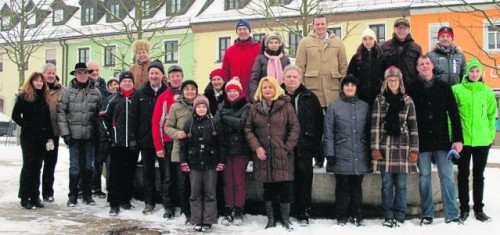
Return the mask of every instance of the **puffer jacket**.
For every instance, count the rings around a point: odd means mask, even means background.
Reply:
[[[57,124],[57,104],[60,97],[61,93],[64,88],[57,80],[51,85],[49,83],[48,98],[48,102],[50,113],[50,117],[54,136],[60,136],[59,128]]]
[[[369,107],[367,103],[355,97],[348,97],[342,94],[341,99],[330,104],[326,112],[324,124],[324,148],[325,156],[329,157],[328,161],[334,160],[333,173],[338,174],[358,175],[370,172],[370,157],[369,138],[367,134],[367,130],[369,122]]]
[[[197,115],[193,115],[185,124],[183,130],[188,136],[180,141],[180,150],[179,154],[181,163],[187,163],[191,169],[198,170],[215,169],[219,163],[224,163],[224,156],[217,151],[218,139],[221,133],[217,130],[220,124],[210,118],[206,115],[203,118]]]
[[[418,58],[422,55],[422,50],[420,46],[414,40],[409,33],[407,37],[404,42],[399,41],[399,40],[394,32],[392,39],[385,42],[381,45],[382,52],[385,60],[384,70],[390,66],[394,66],[398,67],[401,71],[403,75],[404,85],[407,88],[412,83],[417,80],[418,73],[416,69],[417,62]]]
[[[53,133],[51,124],[49,107],[45,99],[44,92],[42,91],[37,91],[35,100],[32,103],[24,99],[22,94],[17,97],[12,113],[12,119],[17,125],[21,126],[21,136],[20,134],[21,141],[36,141],[45,142],[52,137]]]
[[[456,47],[448,53],[441,50],[435,45],[434,47],[428,54],[434,65],[434,71],[435,78],[442,80],[446,82],[452,86],[456,84],[460,83],[461,79],[464,75],[466,67],[466,60],[462,50],[460,47]]]
[[[102,126],[106,131],[107,135],[111,141],[111,146],[116,147],[128,147],[137,148],[137,143],[136,139],[137,133],[137,120],[138,122],[137,112],[132,112],[137,104],[132,101],[134,101],[133,96],[126,97],[119,91],[109,99],[109,102],[104,106],[102,108],[99,114],[102,120]]]
[[[148,68],[151,62],[152,61],[148,60],[141,63],[137,63],[133,64],[130,68],[130,72],[132,72],[134,76],[134,85],[135,89],[138,89],[142,87],[149,81],[149,77]]]
[[[293,150],[297,144],[300,132],[299,122],[288,96],[280,96],[277,100],[273,101],[272,108],[268,115],[264,110],[262,101],[253,104],[250,110],[244,129],[247,140],[253,152],[255,152],[257,148],[261,147],[265,150],[267,159],[262,161],[254,154],[253,161],[254,161],[253,170],[257,181],[267,183],[271,182],[292,181],[294,178],[294,159]]]
[[[222,154],[227,157],[244,155],[249,156],[251,155],[251,151],[246,139],[245,134],[243,130],[251,104],[243,97],[238,100],[231,102],[225,100],[218,106],[218,110],[215,119],[221,126],[220,131],[224,139],[219,144],[219,149]]]
[[[84,140],[94,138],[97,133],[97,122],[98,114],[102,97],[99,91],[90,80],[85,87],[81,88],[75,78],[70,82],[70,86],[65,88],[61,93],[61,96],[57,106],[57,121],[61,136],[71,135],[72,139],[80,139]]]
[[[264,55],[265,54],[260,54],[255,60],[254,64],[253,64],[251,80],[250,85],[250,98],[253,100],[255,94],[258,87],[258,85],[260,81],[263,77],[267,76],[267,70],[269,58]],[[283,54],[283,55],[280,59],[281,64],[283,69],[288,65],[290,64],[290,60],[289,57]]]
[[[464,77],[461,84],[458,84],[452,87],[453,92],[456,99],[461,121],[463,133],[464,145],[473,147],[480,146],[487,146],[492,144],[496,133],[496,128],[495,121],[497,110],[497,104],[495,96],[491,88],[490,88],[481,80],[477,82],[470,82],[468,78]]]
[[[348,64],[345,47],[341,39],[332,32],[328,31],[329,37],[326,43],[323,43],[323,38],[319,38],[315,32],[311,31],[309,35],[301,40],[297,49],[296,64],[304,73],[303,79],[303,84],[316,95],[317,95],[322,107],[326,107],[332,102],[339,99],[340,95],[340,80],[346,75]]]
[[[177,133],[183,130],[185,123],[191,118],[193,110],[192,103],[188,103],[182,95],[178,95],[175,99],[176,99],[176,103],[171,106],[170,109],[165,127],[165,132],[174,140],[173,147],[171,157],[171,162],[180,162],[180,139],[177,138]]]

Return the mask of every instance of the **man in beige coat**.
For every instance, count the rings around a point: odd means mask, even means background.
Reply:
[[[303,77],[303,84],[317,96],[323,109],[326,110],[327,106],[340,98],[340,81],[346,75],[348,64],[345,48],[341,39],[331,32],[327,30],[328,24],[325,15],[318,15],[313,20],[313,31],[306,37],[301,40],[298,47],[296,58],[296,65],[304,72]],[[324,161],[324,156],[317,156],[315,166],[322,168]]]

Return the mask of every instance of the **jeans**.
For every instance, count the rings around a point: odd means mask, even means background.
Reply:
[[[465,146],[460,154],[461,156],[458,162],[458,187],[460,206],[460,210],[463,212],[469,212],[469,187],[470,165],[471,157],[473,164],[472,172],[473,188],[473,201],[474,203],[473,208],[474,212],[483,212],[484,176],[484,172],[487,162],[490,146],[479,146],[473,147],[469,146]]]
[[[44,154],[43,162],[42,185],[42,195],[44,198],[47,197],[53,197],[54,195],[53,185],[54,183],[54,174],[58,156],[59,140],[59,136],[52,136],[51,139],[53,139],[54,143],[54,150],[48,151],[47,150],[45,156]]]
[[[391,219],[404,220],[407,206],[407,173],[381,173],[382,181],[382,188],[381,192],[382,198],[382,205],[384,213],[384,218]]]
[[[429,217],[433,218],[435,213],[433,199],[431,175],[431,160],[434,159],[437,166],[441,184],[441,193],[445,219],[448,220],[454,219],[459,217],[459,212],[456,201],[456,194],[453,169],[453,163],[449,160],[447,160],[447,151],[435,151],[433,152],[423,152],[419,153],[417,164],[420,173],[419,182],[420,202],[421,200],[422,217]]]
[[[82,183],[83,197],[91,197],[91,189],[93,177],[94,169],[94,144],[93,140],[74,140],[74,143],[69,147],[70,157],[69,182],[69,197],[78,197],[78,185],[80,176],[82,176]]]

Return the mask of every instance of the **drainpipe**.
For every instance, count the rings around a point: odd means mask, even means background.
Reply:
[[[61,74],[62,83],[65,85],[63,86],[67,86],[68,80],[67,76],[68,72],[68,44],[67,44],[65,39],[60,39],[60,45],[61,45],[63,50],[62,53],[63,56],[62,57],[63,62],[62,65],[62,76]]]

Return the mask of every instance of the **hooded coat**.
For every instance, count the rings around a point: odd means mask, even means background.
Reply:
[[[434,71],[435,78],[442,80],[446,82],[452,86],[460,83],[461,79],[465,74],[466,64],[466,60],[462,50],[460,47],[453,47],[452,51],[446,52],[440,49],[436,44],[432,50],[428,54],[434,65]]]

